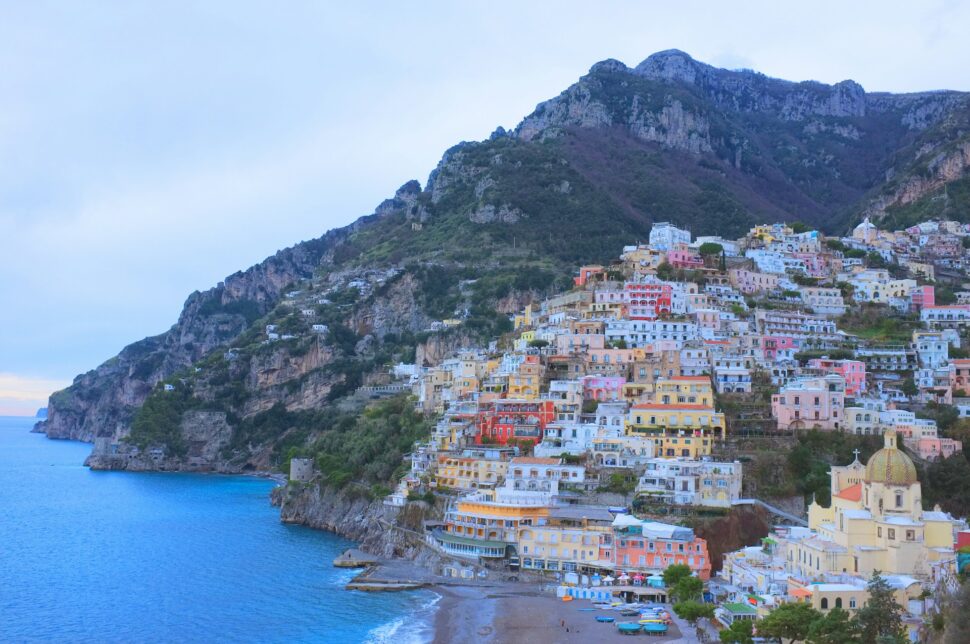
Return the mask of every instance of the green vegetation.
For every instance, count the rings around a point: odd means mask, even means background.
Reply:
[[[705,603],[694,600],[686,600],[674,603],[673,609],[676,614],[683,619],[687,620],[691,624],[695,624],[699,618],[712,618],[714,614],[714,605]]]
[[[232,449],[236,450],[275,441],[275,453],[285,455],[285,462],[297,456],[314,458],[326,484],[339,488],[353,482],[371,485],[391,483],[404,455],[416,441],[426,438],[430,434],[431,424],[413,409],[413,400],[406,396],[399,396],[371,404],[359,412],[353,410],[341,411],[328,407],[319,410],[287,411],[282,403],[243,421],[234,432]]]
[[[863,642],[897,642],[901,643],[907,641],[903,635],[902,614],[902,609],[896,601],[893,590],[882,576],[879,571],[875,571],[868,584],[869,598],[865,606],[856,613],[856,619],[860,628]]]
[[[191,390],[181,382],[177,381],[172,384],[174,390],[166,391],[162,382],[158,385],[135,415],[127,441],[143,450],[156,446],[164,447],[168,456],[180,457],[185,455],[187,448],[180,427],[183,414],[187,410],[201,407],[201,402],[193,398]]]
[[[822,619],[822,615],[809,604],[800,602],[791,602],[777,607],[757,624],[757,631],[760,636],[779,638],[788,641],[793,644],[806,639],[814,623]]]
[[[911,341],[913,331],[919,327],[919,320],[913,315],[904,315],[898,313],[886,305],[866,303],[848,310],[838,321],[838,327],[847,332],[875,342],[888,343],[907,343]]]
[[[726,644],[753,644],[753,624],[752,620],[744,619],[734,621],[729,627],[719,631],[719,641]]]

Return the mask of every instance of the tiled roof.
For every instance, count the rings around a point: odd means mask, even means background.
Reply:
[[[836,494],[837,497],[843,499],[856,502],[861,500],[862,492],[861,483],[847,487]]]

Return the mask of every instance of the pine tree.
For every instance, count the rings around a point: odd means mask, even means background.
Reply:
[[[868,584],[869,598],[865,606],[858,611],[857,619],[861,628],[862,640],[863,644],[879,644],[904,641],[903,634],[902,609],[896,601],[894,595],[893,590],[881,575],[880,571],[875,571]]]

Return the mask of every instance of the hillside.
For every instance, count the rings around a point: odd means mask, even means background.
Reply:
[[[164,334],[137,342],[51,397],[48,419],[37,426],[50,437],[95,441],[94,465],[115,467],[114,450],[140,447],[143,457],[125,467],[235,471],[275,467],[291,447],[322,441],[330,445],[332,431],[357,431],[359,404],[351,395],[359,385],[380,384],[389,361],[439,357],[450,348],[499,336],[508,326],[506,315],[538,295],[565,287],[564,277],[579,264],[614,258],[623,244],[646,236],[653,221],[665,220],[688,226],[697,234],[737,235],[759,222],[797,219],[830,231],[845,229],[865,212],[899,225],[935,212],[970,221],[970,94],[936,91],[912,95],[868,94],[852,80],[832,85],[772,79],[752,71],[724,71],[698,62],[679,51],[654,54],[635,68],[604,60],[561,95],[541,104],[512,131],[498,130],[486,141],[459,144],[447,151],[423,187],[413,180],[356,223],[287,249],[205,292],[190,295],[177,323]],[[375,421],[364,433],[393,436],[393,452],[378,459],[379,441],[340,458],[372,455],[348,466],[348,474],[376,483],[385,480],[394,456],[421,427],[392,410],[386,427]],[[464,320],[459,328],[430,330],[433,322],[453,317]],[[161,403],[157,391],[167,381],[180,393]],[[267,325],[275,325],[281,340],[267,343]]]

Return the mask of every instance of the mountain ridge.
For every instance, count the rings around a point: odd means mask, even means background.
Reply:
[[[314,438],[307,410],[336,406],[362,384],[380,381],[384,361],[405,356],[430,356],[501,333],[508,313],[562,284],[560,276],[581,263],[609,260],[630,240],[645,238],[653,221],[666,220],[692,227],[695,233],[736,235],[763,221],[799,219],[829,231],[844,229],[866,214],[889,226],[934,213],[970,222],[970,94],[947,91],[901,95],[869,93],[852,80],[830,85],[772,79],[756,72],[719,70],[673,50],[652,55],[632,69],[616,60],[602,61],[558,96],[541,103],[510,132],[500,128],[486,140],[461,143],[448,149],[423,185],[411,179],[370,213],[317,239],[292,246],[202,292],[190,294],[176,324],[164,333],[135,343],[50,398],[49,418],[37,426],[50,437],[94,441],[101,466],[114,467],[104,451],[128,438],[142,407],[164,381],[185,380],[194,408],[179,409],[161,436],[194,435],[198,444],[163,465],[177,469],[195,457],[195,468],[225,471],[272,467],[285,443]],[[329,334],[315,337],[293,309],[300,296]],[[296,339],[265,345],[263,330],[269,323],[300,331]],[[466,320],[459,331],[426,332],[430,322],[457,315]],[[937,212],[940,190],[947,192],[942,214]],[[241,358],[222,359],[236,348]]]

